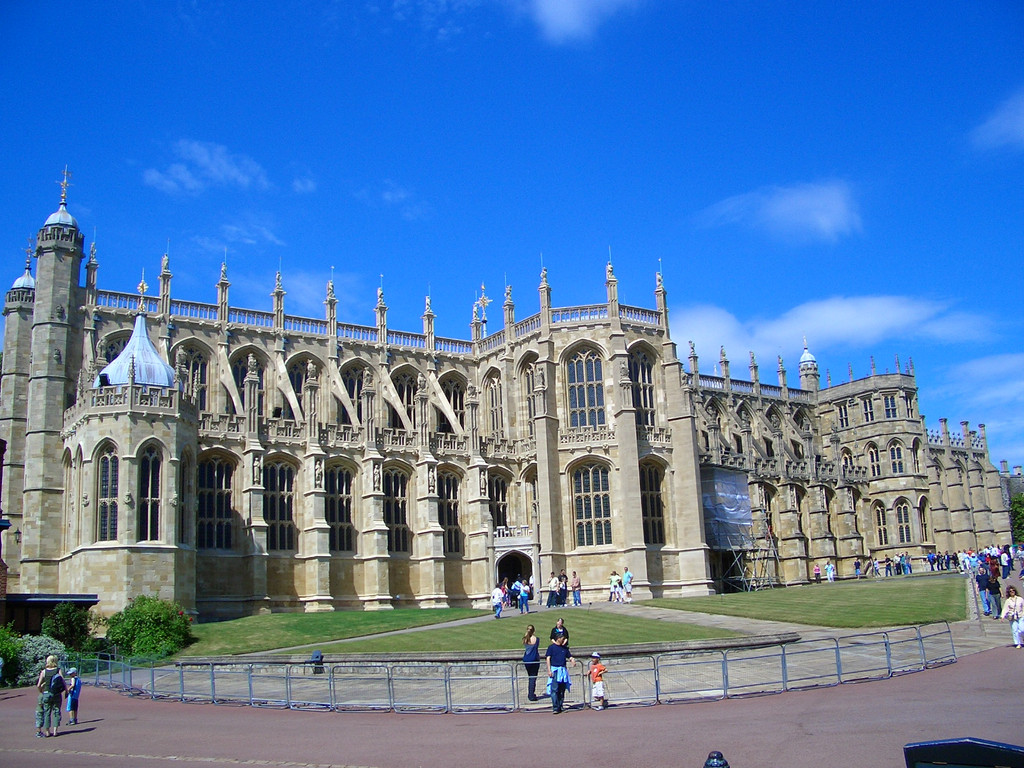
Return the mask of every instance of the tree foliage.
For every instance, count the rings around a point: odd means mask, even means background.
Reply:
[[[1010,510],[1012,538],[1015,543],[1024,543],[1024,494],[1016,494],[1011,499]]]
[[[61,602],[56,605],[54,609],[42,622],[42,633],[60,641],[71,650],[82,651],[86,649],[90,641],[91,629],[90,614],[88,608],[68,602]]]
[[[0,686],[8,681],[13,681],[17,679],[19,672],[18,664],[20,645],[20,639],[18,634],[13,628],[13,623],[5,626],[0,625],[0,656],[3,662],[3,670],[0,676]]]
[[[191,619],[178,604],[144,595],[140,595],[132,600],[126,608],[110,617],[107,624],[107,640],[115,646],[121,654],[132,656],[162,657],[176,653],[194,641],[191,630]]]

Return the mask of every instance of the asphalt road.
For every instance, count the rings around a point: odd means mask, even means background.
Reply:
[[[66,727],[57,739],[35,739],[33,721],[36,694],[32,688],[0,692],[0,767],[53,768],[62,766],[119,768],[173,765],[189,768],[214,765],[423,767],[482,766],[486,768],[684,766],[699,768],[710,750],[721,750],[733,768],[784,766],[796,768],[871,768],[903,765],[902,746],[912,741],[969,736],[1024,745],[1024,651],[1005,646],[963,657],[955,664],[881,681],[715,702],[570,711],[554,717],[548,711],[505,714],[422,714],[307,712],[145,700],[91,687],[82,690],[81,725]]]

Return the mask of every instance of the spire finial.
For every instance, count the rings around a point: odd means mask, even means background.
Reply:
[[[486,322],[487,319],[486,314],[486,308],[493,301],[488,297],[486,296],[484,283],[482,281],[480,288],[480,296],[478,300],[480,308],[482,322]]]
[[[67,201],[67,188],[72,185],[69,181],[73,174],[68,170],[68,166],[66,164],[63,173],[63,179],[57,183],[62,188],[60,205],[65,206]]]
[[[144,272],[144,268],[142,271],[142,278],[139,283],[137,287],[140,296],[144,296],[148,290],[148,286],[145,281]]]
[[[31,258],[35,251],[35,241],[33,237],[27,237],[27,246],[25,250],[26,256],[26,265],[28,266],[31,262]]]

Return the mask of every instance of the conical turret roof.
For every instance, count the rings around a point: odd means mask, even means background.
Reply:
[[[148,336],[145,313],[140,311],[136,318],[132,335],[122,352],[102,370],[94,383],[94,387],[98,387],[105,377],[104,385],[116,386],[129,384],[131,377],[130,370],[134,365],[134,384],[167,388],[175,385],[175,370],[164,361]]]

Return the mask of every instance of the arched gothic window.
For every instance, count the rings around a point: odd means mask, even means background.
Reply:
[[[535,429],[534,420],[536,413],[534,389],[535,385],[535,363],[530,362],[523,369],[523,398],[525,402],[527,434],[532,439],[535,435]]]
[[[149,445],[141,456],[139,464],[139,493],[138,506],[137,537],[139,541],[160,540],[159,520],[160,514],[160,489],[161,455],[156,446]]]
[[[384,521],[388,531],[388,552],[411,552],[411,535],[408,523],[407,511],[408,503],[408,474],[399,469],[390,468],[383,471],[383,507]]]
[[[248,355],[242,355],[238,356],[232,364],[232,375],[239,393],[243,409],[246,405],[246,389],[245,380],[248,373]],[[256,356],[255,361],[258,381],[257,386],[257,397],[256,410],[259,415],[264,415],[265,395],[265,368],[262,361]]]
[[[604,465],[596,464],[587,464],[576,469],[573,473],[573,500],[575,517],[576,547],[612,544],[612,536],[609,481],[608,468]]]
[[[325,507],[326,520],[330,528],[329,547],[331,551],[354,551],[355,531],[352,518],[353,498],[353,475],[351,471],[339,465],[327,467],[325,479],[326,490]]]
[[[921,536],[922,541],[928,541],[931,537],[928,518],[928,502],[926,498],[922,498],[919,504],[918,513]]]
[[[653,382],[653,361],[646,351],[640,350],[630,354],[629,361],[629,372],[632,383],[632,393],[633,405],[636,411],[636,424],[642,426],[655,426],[655,392]]]
[[[852,474],[854,467],[852,454],[847,450],[843,450],[841,456],[841,464],[844,476],[848,476]]]
[[[602,362],[596,351],[591,349],[584,349],[577,352],[567,363],[567,381],[569,400],[569,422],[571,428],[596,428],[605,426],[604,394],[602,368]]]
[[[640,465],[640,485],[642,521],[645,545],[663,545],[666,541],[665,535],[664,512],[665,506],[663,492],[664,474],[661,467],[653,463],[645,463]]]
[[[191,532],[193,528],[190,518],[192,513],[195,490],[195,472],[191,453],[186,452],[182,457],[179,467],[179,481],[180,497],[178,505],[178,543],[186,545],[191,544]]]
[[[196,546],[200,549],[231,549],[233,545],[233,532],[234,512],[232,504],[232,483],[235,464],[224,458],[215,456],[202,459],[198,465],[197,500],[197,527]]]
[[[395,376],[393,382],[403,406],[410,420],[410,425],[415,429],[416,423],[416,408],[417,378],[414,373],[406,371]],[[404,423],[398,413],[392,405],[389,409],[389,427],[393,429],[404,429]]]
[[[449,555],[461,554],[463,549],[462,534],[459,519],[459,499],[460,479],[456,474],[448,472],[440,472],[437,477],[439,498],[438,505],[438,519],[443,532],[443,544],[444,554]]]
[[[355,419],[358,423],[362,423],[362,396],[365,365],[354,364],[346,367],[342,372],[341,377],[346,390],[356,412]],[[354,423],[353,418],[344,407],[339,405],[339,421],[343,424],[350,425]]]
[[[488,424],[491,436],[496,438],[504,436],[504,428],[501,379],[496,376],[489,376],[485,382],[485,395],[488,412]]]
[[[878,449],[874,444],[869,444],[867,450],[870,473],[872,478],[881,476],[880,454]]]
[[[503,476],[496,474],[488,474],[488,500],[492,523],[495,528],[508,526],[508,502],[507,497],[508,491],[507,482]]]
[[[874,506],[875,513],[876,533],[877,542],[879,546],[888,546],[889,540],[887,525],[887,518],[885,509],[880,503]]]
[[[102,541],[116,540],[118,531],[118,500],[119,478],[119,461],[114,446],[107,446],[100,455],[98,460],[97,509],[98,519],[97,540]]]
[[[289,366],[287,370],[289,381],[294,392],[297,400],[301,408],[303,401],[303,391],[307,379],[308,369],[308,360],[304,359],[294,360]],[[296,417],[289,399],[285,396],[282,406],[282,413],[284,418],[289,419],[295,419]]]
[[[102,354],[107,363],[113,362],[125,348],[130,338],[130,333],[125,334],[106,340],[102,349]]]
[[[295,470],[290,464],[283,462],[268,462],[263,468],[263,514],[267,527],[267,547],[269,551],[295,550],[294,497]]]
[[[911,534],[911,524],[910,505],[904,499],[896,504],[896,511],[898,530],[899,544],[905,544],[910,543],[912,539]]]
[[[898,442],[894,442],[889,449],[890,455],[891,469],[893,474],[903,474],[904,470],[903,449],[902,445]]]
[[[452,375],[441,382],[441,388],[456,417],[460,428],[465,426],[465,389],[461,381]],[[454,433],[455,429],[443,412],[438,411],[438,432],[447,433]]]
[[[208,359],[206,355],[200,348],[190,345],[184,348],[184,361],[187,380],[186,385],[189,390],[195,397],[199,411],[207,411],[207,381]]]

